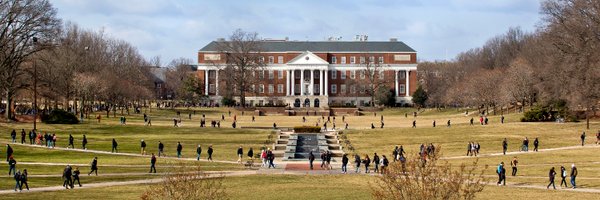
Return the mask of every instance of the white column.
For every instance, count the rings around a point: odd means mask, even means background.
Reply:
[[[296,91],[294,87],[296,87],[296,77],[295,73],[296,75],[295,71],[297,70],[292,70],[292,78],[291,76],[292,82],[289,84],[293,84],[291,86],[292,89],[290,89],[290,95],[294,96],[296,95]]]
[[[399,91],[397,90],[399,90],[398,75],[398,70],[394,70],[395,74],[395,95],[396,97],[399,96]]]
[[[304,69],[301,69],[300,87],[300,94],[301,96],[304,95],[305,90],[304,83]]]
[[[215,92],[216,90],[215,96],[218,96],[219,94],[219,70],[217,70],[219,69],[215,70],[216,75],[215,80],[215,88],[216,86],[215,90],[216,88]]]
[[[310,70],[310,82],[309,91],[309,95],[314,95],[314,72],[315,72],[314,70]]]
[[[209,87],[208,79],[209,75],[208,77],[209,70],[205,70],[205,95],[209,96],[208,95],[208,85]]]
[[[286,70],[286,96],[289,96],[290,94],[290,71],[288,70]]]
[[[324,75],[324,70],[319,70],[320,83],[319,87],[320,91],[319,89],[319,95],[322,96],[324,95],[323,91]]]
[[[324,79],[324,93],[325,96],[328,96],[328,86],[329,88],[328,81],[329,77],[328,76],[328,70],[325,70]]]
[[[409,85],[410,79],[409,74],[410,74],[409,72],[411,71],[407,70],[406,71],[406,77],[405,75],[406,82],[405,93],[406,97],[409,97],[410,96],[409,91],[410,91],[409,87],[410,89]]]

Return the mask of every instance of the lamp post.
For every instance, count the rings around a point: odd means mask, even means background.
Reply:
[[[35,60],[35,58],[33,58],[33,62],[32,60],[34,71],[34,85],[33,83],[34,90],[33,109],[34,113],[33,128],[34,132],[36,129],[36,124],[38,115],[37,102],[37,68]],[[38,42],[38,38],[37,37],[33,37],[33,38],[34,49]]]

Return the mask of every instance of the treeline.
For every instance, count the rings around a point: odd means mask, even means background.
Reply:
[[[469,50],[458,55],[454,60],[447,62],[421,62],[418,67],[421,84],[428,95],[426,106],[471,106],[480,108],[499,107],[510,108],[535,105],[551,107],[565,102],[570,110],[587,111],[588,115],[596,111],[600,100],[600,21],[600,1],[576,0],[548,0],[541,3],[542,20],[534,33],[525,33],[519,28],[511,28],[506,33],[490,39],[481,47]]]

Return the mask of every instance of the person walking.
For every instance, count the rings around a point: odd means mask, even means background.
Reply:
[[[369,167],[371,162],[371,161],[368,155],[365,155],[365,160],[364,158],[363,163],[365,167],[365,173],[370,173]]]
[[[561,166],[561,173],[560,171],[561,181],[560,185],[562,188],[564,183],[564,187],[568,187],[568,186],[565,179],[566,179],[567,175],[567,174],[566,170],[564,166]]]
[[[207,160],[212,161],[213,161],[212,156],[214,150],[213,149],[212,145],[211,144],[208,148],[208,151],[207,149],[208,156]]]
[[[97,163],[98,165],[97,157],[94,157],[94,158],[91,164],[91,170],[88,174],[88,176],[95,172],[96,176],[98,176],[98,168]]]
[[[261,157],[260,157],[262,161],[262,163],[261,167],[267,166],[268,165],[267,162],[267,154],[265,149],[263,148],[261,151]]]
[[[315,157],[313,153],[311,152],[313,151],[309,152],[309,158],[308,156],[309,162],[309,169],[312,170],[313,170],[313,163],[315,159]]]
[[[355,158],[353,159],[355,159],[354,163],[355,161],[355,165],[356,167],[355,172],[358,173],[360,172],[360,168],[361,160],[360,156],[357,154],[355,154]]]
[[[580,137],[581,139],[581,146],[584,146],[586,135],[584,131]]]
[[[325,152],[321,152],[320,156],[321,162],[320,168],[323,169],[326,165],[326,154]]]
[[[576,178],[578,174],[578,171],[574,163],[572,165],[570,181],[573,188],[574,190],[576,187]]]
[[[250,148],[247,153],[247,155],[251,162],[253,163],[254,152],[252,148]]]
[[[197,160],[200,160],[202,151],[201,145],[199,143],[196,150],[197,156]]]
[[[176,149],[177,153],[177,157],[180,158],[181,158],[182,154],[181,151],[182,153],[182,148],[183,148],[180,142],[179,141]]]
[[[159,140],[158,149],[158,157],[162,156],[160,155],[166,156],[164,153],[164,144],[160,141]]]
[[[433,120],[432,125],[433,128],[437,127],[436,126],[436,122],[437,121]]]
[[[34,140],[36,136],[36,134],[34,130],[33,130],[29,132],[29,136],[30,144],[32,145],[34,144]]]
[[[118,154],[118,152],[117,148],[118,144],[114,138],[112,140],[112,148],[111,152],[113,153],[117,152]]]
[[[600,144],[600,129],[596,135],[597,141],[596,143],[597,145]]]
[[[75,167],[75,171],[74,169],[72,176],[73,177],[72,184],[73,186],[76,180],[77,182],[79,186],[79,187],[83,187],[82,186],[80,182],[80,177],[79,179],[80,172],[78,168],[79,167]]]
[[[349,161],[349,159],[347,155],[348,154],[343,154],[342,161],[342,173],[345,174],[347,173],[347,165]]]
[[[472,144],[470,141],[468,144],[467,150],[467,154],[465,155],[469,156],[472,155]]]
[[[18,188],[20,192],[22,189],[20,182],[21,178],[21,174],[20,171],[21,170],[17,171],[13,177],[16,183],[14,190],[17,191]]]
[[[5,161],[10,161],[8,160],[12,157],[13,153],[14,152],[12,147],[8,144],[6,144],[7,148],[6,152],[7,158],[6,156],[7,160]]]
[[[74,149],[74,138],[71,133],[70,135],[69,133],[69,143],[67,147],[68,149],[70,147]]]
[[[26,134],[24,130],[25,129],[22,129],[21,134],[21,144],[23,144],[27,141],[26,140],[25,137],[26,139]]]
[[[63,172],[63,187],[64,187],[68,190],[70,185],[72,190],[73,187],[72,186],[72,178],[71,180],[72,172],[72,167],[71,169],[70,165],[67,165]]]
[[[382,155],[381,164],[381,168],[380,172],[381,174],[385,174],[387,169],[387,167],[389,164],[389,162],[385,155]]]
[[[556,189],[554,181],[555,179],[556,171],[555,173],[555,169],[556,168],[552,167],[549,172],[549,183],[547,187],[548,190],[549,188],[549,186],[552,185],[554,189]]]
[[[332,156],[333,156],[331,151],[327,150],[326,153],[326,169],[330,170],[332,169],[331,162]]]
[[[26,188],[28,190],[29,190],[28,183],[28,174],[27,169],[24,169],[22,173],[21,172],[20,181],[20,189],[24,188],[23,187],[24,184]]]
[[[12,155],[9,158],[8,162],[9,168],[9,176],[10,176],[12,172],[13,176],[16,172],[16,164],[17,162]]]
[[[16,143],[16,134],[17,136],[16,131],[14,128],[11,133],[11,139],[12,143]]]
[[[412,124],[412,128],[416,128],[416,120],[413,120]]]
[[[516,176],[517,172],[518,168],[517,170],[517,166],[518,162],[517,157],[516,158],[515,156],[511,162],[512,172],[512,176]]]
[[[502,143],[503,153],[503,155],[506,155],[507,147],[508,147],[508,143],[506,138],[505,137]]]
[[[533,143],[534,145],[534,151],[537,152],[538,151],[539,141],[537,137],[536,137]]]
[[[451,120],[448,120],[447,122],[447,126],[448,128],[451,127]]]
[[[501,169],[500,175],[502,184],[505,186],[506,184],[506,168],[505,170],[504,166],[502,166]]]
[[[155,155],[153,154],[155,153],[152,153],[151,160],[150,164],[151,164],[150,168],[150,172],[148,173],[156,173],[156,169],[155,166],[157,159]]]
[[[82,144],[82,149],[87,150],[86,146],[88,142],[88,141],[85,134],[83,135]]]
[[[505,118],[504,115],[501,115],[501,124],[505,124],[504,123]]]
[[[500,185],[502,181],[502,174],[501,174],[504,163],[502,161],[498,166],[496,172],[498,176],[498,180],[497,185]]]
[[[145,139],[141,139],[141,143],[140,145],[141,149],[141,153],[142,155],[146,155],[146,151],[145,150],[146,146],[147,146],[145,141],[143,140]]]
[[[472,117],[470,120],[470,126],[473,126],[474,124],[474,120]]]
[[[380,159],[378,155],[376,154],[378,153],[374,153],[373,159],[372,163],[373,161],[374,167],[374,173],[378,173],[379,171]]]
[[[237,150],[237,154],[238,158],[237,162],[240,163],[242,163],[243,151],[243,149],[241,145]]]
[[[267,152],[267,158],[269,162],[269,164],[268,168],[272,168],[271,167],[275,168],[274,161],[274,155],[271,149],[269,148]]]

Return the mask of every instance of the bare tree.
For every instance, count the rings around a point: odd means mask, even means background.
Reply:
[[[470,164],[462,164],[459,166],[454,166],[445,161],[439,160],[439,147],[434,154],[421,156],[408,157],[405,162],[392,162],[371,188],[374,199],[412,199],[416,200],[425,199],[474,199],[476,194],[484,189],[486,181],[483,175],[487,167],[481,168],[478,164],[477,160]]]
[[[180,163],[176,166],[171,167],[172,171],[167,173],[163,178],[162,182],[151,186],[142,194],[141,199],[146,200],[182,200],[195,199],[220,200],[229,199],[222,182],[224,177],[222,175],[214,174],[210,175],[203,172],[199,166],[191,166]],[[193,171],[189,170],[190,166]]]
[[[23,74],[22,65],[26,59],[35,53],[51,46],[34,44],[34,38],[40,44],[48,44],[52,43],[60,29],[60,21],[56,16],[56,9],[46,0],[15,0],[13,1],[0,1],[0,84],[3,88],[7,104],[6,119],[13,119],[11,105],[16,92],[23,87],[21,83],[17,82]]]
[[[510,66],[506,72],[506,77],[502,85],[502,89],[509,102],[520,102],[522,106],[525,106],[526,102],[532,105],[534,101],[534,95],[536,94],[535,85],[535,80],[532,67],[526,60],[520,58],[516,58]]]
[[[227,77],[226,82],[227,85],[231,85],[236,91],[235,96],[239,96],[241,106],[246,107],[246,94],[253,91],[251,86],[259,82],[256,76],[256,74],[265,68],[264,58],[261,59],[262,55],[262,50],[261,41],[258,37],[258,33],[251,33],[238,29],[230,36],[228,41],[217,41],[220,53],[225,55],[224,77]],[[222,63],[214,63],[218,68],[223,69]]]
[[[394,82],[395,77],[385,77],[385,72],[390,66],[382,63],[375,59],[375,55],[366,53],[360,58],[366,58],[361,60],[359,66],[362,70],[358,70],[359,74],[359,78],[354,80],[360,85],[363,86],[364,92],[371,97],[371,106],[375,106],[376,97],[384,95],[387,91],[389,94],[389,85]]]
[[[183,100],[192,100],[194,94],[189,92],[186,87],[186,81],[191,81],[188,79],[192,78],[194,72],[191,66],[192,60],[185,58],[178,58],[171,61],[168,65],[168,69],[165,74],[166,84],[167,89],[171,91],[174,95],[176,99]]]

